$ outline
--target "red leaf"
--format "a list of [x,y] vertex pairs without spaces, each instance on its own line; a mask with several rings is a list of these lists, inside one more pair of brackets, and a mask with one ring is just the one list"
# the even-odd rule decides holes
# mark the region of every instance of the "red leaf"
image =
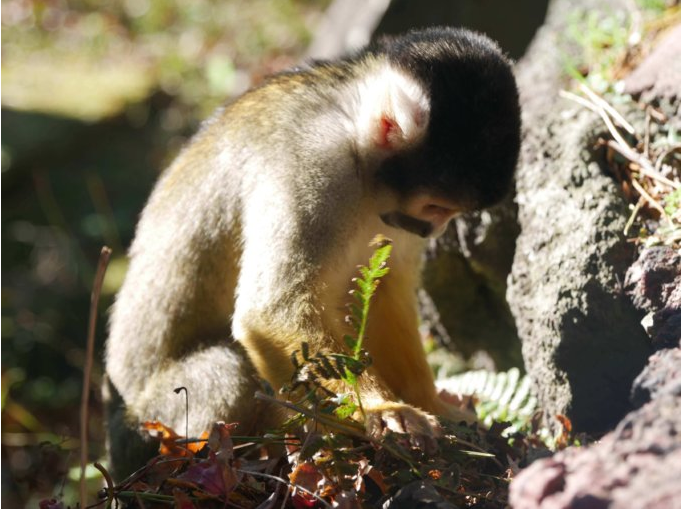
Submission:
[[223,467],[217,460],[213,453],[210,458],[206,460],[191,466],[182,474],[176,479],[186,482],[193,483],[199,486],[209,494],[217,496],[226,497],[234,487],[235,483],[228,487],[225,483],[225,478],[223,475]]

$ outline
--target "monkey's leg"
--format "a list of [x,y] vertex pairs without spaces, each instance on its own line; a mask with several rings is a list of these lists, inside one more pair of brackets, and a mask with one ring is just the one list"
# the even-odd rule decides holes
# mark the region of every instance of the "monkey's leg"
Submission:
[[[185,435],[186,419],[188,415],[188,433],[190,437],[199,437],[203,431],[208,431],[214,421],[239,422],[238,434],[248,435],[275,425],[276,411],[265,407],[265,403],[253,399],[254,394],[259,388],[256,372],[241,345],[235,342],[225,343],[211,346],[188,354],[179,359],[167,360],[154,372],[149,373],[148,382],[141,393],[132,401],[124,402],[119,392],[108,380],[104,387],[109,393],[106,401],[108,428],[107,447],[111,461],[112,468],[118,479],[131,474],[158,451],[158,443],[145,438],[146,432],[140,430],[140,424],[145,421],[156,420],[172,428],[180,435]],[[189,407],[187,415],[184,392],[174,393],[176,387],[186,387]]]
[[102,386],[106,425],[106,442],[107,456],[109,460],[109,472],[116,481],[120,481],[134,472],[147,461],[158,453],[159,446],[158,442],[142,435],[139,429],[139,425],[135,425],[131,420],[126,410],[126,406],[120,394],[105,374]]

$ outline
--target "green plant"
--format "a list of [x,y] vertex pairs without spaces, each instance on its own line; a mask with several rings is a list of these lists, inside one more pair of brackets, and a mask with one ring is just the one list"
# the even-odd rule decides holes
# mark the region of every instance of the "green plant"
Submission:
[[448,378],[441,386],[445,387],[447,391],[464,394],[470,394],[475,396],[475,408],[479,418],[486,426],[491,426],[494,421],[503,421],[512,424],[506,430],[507,435],[519,431],[526,432],[530,430],[531,419],[537,408],[537,401],[530,391],[531,382],[528,376],[522,376],[517,368],[513,368],[505,372],[493,372],[482,370],[471,371]]
[[[332,396],[335,406],[332,410],[339,419],[350,418],[358,409],[364,416],[364,411],[359,390],[358,378],[372,362],[368,354],[363,348],[371,300],[375,293],[381,280],[389,271],[387,264],[392,248],[391,240],[379,235],[371,243],[377,247],[370,259],[368,266],[359,266],[360,277],[354,278],[356,289],[351,292],[354,301],[349,304],[350,313],[346,318],[355,331],[355,336],[345,335],[344,340],[350,354],[323,352],[310,353],[308,342],[302,342],[300,350],[296,350],[291,357],[295,370],[292,383],[284,388],[284,392],[291,392],[301,386],[306,386],[308,397],[315,395],[320,390],[328,396]],[[318,379],[319,379],[341,380],[354,391],[355,401],[347,394],[336,395],[323,388]]]
[[617,68],[617,62],[626,51],[631,31],[631,20],[629,15],[623,12],[607,14],[596,10],[576,10],[569,14],[566,32],[567,39],[576,44],[578,49],[577,54],[563,56],[566,73],[576,80],[588,83],[590,87],[600,92],[606,92],[615,81],[614,73]]
[[[369,261],[369,266],[361,266],[359,270],[361,277],[354,279],[357,289],[350,292],[356,301],[350,304],[350,311],[349,320],[355,330],[356,338],[346,334],[343,339],[351,352],[351,357],[355,363],[365,365],[369,357],[363,346],[368,318],[370,302],[379,285],[381,278],[388,274],[389,270],[387,264],[392,248],[392,242],[385,237],[377,236],[371,243],[377,247]],[[343,379],[347,383],[354,389],[360,410],[364,413],[358,387],[357,375],[355,371],[346,366]]]
[[667,214],[671,217],[673,217],[677,215],[681,209],[681,188],[677,189],[666,196],[665,201],[665,206],[664,208]]

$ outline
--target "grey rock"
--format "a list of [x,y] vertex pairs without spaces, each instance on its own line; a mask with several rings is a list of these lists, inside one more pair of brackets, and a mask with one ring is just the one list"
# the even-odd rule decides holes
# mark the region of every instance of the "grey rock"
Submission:
[[638,67],[625,79],[624,86],[625,93],[640,96],[645,101],[662,98],[681,97],[681,54],[681,25],[669,30],[663,39]]
[[665,307],[681,307],[681,295],[678,291],[681,287],[681,253],[667,246],[655,246],[642,251],[635,263],[627,270],[625,282],[625,288],[636,308],[647,312],[658,311]]
[[[518,75],[524,111],[523,122],[526,129],[520,167],[516,179],[516,198],[520,228],[507,295],[522,343],[523,358],[548,424],[554,423],[553,414],[564,414],[571,419],[574,429],[581,431],[609,430],[630,409],[629,396],[632,381],[641,370],[651,350],[646,334],[640,323],[643,313],[637,313],[622,290],[625,271],[634,259],[634,250],[622,233],[628,216],[628,210],[616,184],[608,174],[600,153],[592,148],[605,129],[596,115],[558,97],[558,91],[563,85],[562,71],[552,59],[568,49],[557,35],[570,2],[553,2],[550,8],[549,21],[540,31],[525,59],[519,64]],[[581,1],[586,6],[597,2]]]
[[668,246],[655,246],[642,251],[637,260],[627,271],[625,281],[625,290],[638,310],[648,313],[644,323],[654,348],[661,348],[677,346],[681,340],[681,253]]
[[661,350],[650,357],[649,361],[642,373],[635,379],[632,389],[632,402],[638,408],[661,394],[669,394],[681,397],[681,347],[676,348]]
[[647,373],[637,379],[637,385],[653,384],[656,388],[652,393],[652,400],[623,419],[614,431],[606,435],[599,443],[583,448],[572,447],[558,453],[551,458],[536,461],[516,477],[510,486],[510,502],[513,509],[579,509],[583,508],[644,509],[681,507],[681,360],[681,350],[674,349],[656,353],[647,369]]
[[[527,93],[526,125],[530,125],[518,187],[519,221],[522,228],[508,294],[523,343],[523,354],[539,393],[540,405],[549,404],[549,413],[566,409],[576,429],[596,429],[613,423],[627,406],[622,393],[632,387],[632,401],[637,410],[631,411],[599,442],[586,447],[570,447],[547,459],[536,461],[514,478],[510,488],[510,504],[514,509],[641,508],[681,508],[681,344],[678,332],[681,301],[678,252],[665,248],[645,249],[630,269],[623,273],[633,254],[620,235],[624,211],[616,189],[601,168],[598,153],[591,150],[600,125],[588,112],[570,113],[569,106],[547,98],[546,93],[561,82],[545,68],[551,64],[544,55],[556,50],[561,17],[574,5],[566,0],[552,2],[550,21],[532,45],[536,54],[520,64],[521,89]],[[638,322],[644,316],[655,348],[668,347],[652,355],[643,371],[631,382],[640,362],[652,351]],[[532,96],[532,79],[554,79],[542,83],[541,96]],[[553,201],[562,215],[543,209]],[[611,8],[624,8],[624,2],[612,1]],[[575,210],[581,208],[584,215],[580,225]],[[562,288],[557,280],[566,275]]]

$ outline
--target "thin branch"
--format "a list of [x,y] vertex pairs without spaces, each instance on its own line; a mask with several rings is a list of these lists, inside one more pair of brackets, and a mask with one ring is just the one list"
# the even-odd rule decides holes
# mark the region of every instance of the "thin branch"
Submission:
[[564,90],[559,90],[559,96],[572,101],[581,105],[587,108],[596,113],[599,113],[600,108],[596,105],[590,101],[578,95],[568,91]]
[[269,474],[258,472],[240,469],[236,469],[237,472],[246,474],[258,477],[258,476],[274,480],[284,484],[289,487],[293,487],[294,489],[298,489],[308,494],[313,497],[320,502],[326,507],[331,509],[334,507],[318,495],[311,491],[298,485],[291,483],[280,477]]
[[645,199],[641,196],[634,207],[630,216],[627,222],[623,231],[624,235],[628,237],[628,233],[636,218],[640,209],[645,201]]
[[660,154],[657,159],[655,165],[655,170],[659,172],[661,169],[662,164],[667,157],[671,154],[675,152],[680,151],[681,153],[681,144],[674,144],[669,147]]
[[619,132],[606,112],[603,108],[599,108],[598,112],[605,124],[612,137],[622,146],[628,148],[626,149],[632,150],[629,144],[624,139]]
[[267,395],[259,391],[255,393],[255,398],[260,400],[269,402],[280,405],[293,411],[304,415],[309,418],[317,420],[323,424],[344,433],[360,438],[370,440],[364,432],[364,428],[359,424],[354,425],[349,423],[343,423],[329,416],[316,414],[303,407],[296,406],[292,404]]
[[[674,189],[679,189],[681,184],[673,181],[662,175],[653,167],[651,162],[646,159],[639,153],[627,146],[623,146],[610,140],[606,144],[615,150],[625,157],[639,166],[639,170],[642,174],[660,182]],[[632,179],[633,182],[636,179]]]
[[580,88],[589,98],[594,103],[603,109],[620,125],[630,134],[636,136],[636,132],[634,127],[613,107],[604,99],[599,96],[584,83],[580,83]]
[[667,216],[666,212],[662,206],[641,186],[636,179],[632,179],[632,185],[647,202],[654,208],[659,211],[662,216],[666,218]]
[[186,387],[182,386],[174,389],[174,394],[178,394],[183,391],[185,396],[185,439],[189,439],[189,434],[188,430],[189,426],[188,424],[189,420],[189,400],[188,391]]
[[94,352],[94,345],[97,316],[97,309],[98,305],[105,273],[111,254],[111,249],[104,246],[101,251],[91,295],[85,365],[84,371],[80,413],[80,447],[81,451],[80,462],[81,469],[80,476],[80,506],[85,508],[87,495],[86,489],[85,474],[88,458],[88,421],[89,399],[91,376]]
[[583,98],[573,93],[562,90],[558,92],[560,96],[573,101],[585,107],[598,114],[604,122],[610,133],[619,143],[628,148],[630,148],[627,142],[621,136],[603,107],[598,104]]
[[650,135],[651,113],[651,107],[648,105],[646,108],[645,122],[644,145],[644,150],[643,154],[646,159],[648,159],[650,155]]
[[[94,465],[96,469],[101,472],[105,480],[106,484],[107,506],[108,508],[115,500],[114,489],[115,491],[115,485],[112,478],[107,470],[99,463],[95,461]],[[85,505],[81,505],[81,507],[85,507]],[[81,494],[82,497],[82,491]],[[117,508],[117,502],[116,505]]]

